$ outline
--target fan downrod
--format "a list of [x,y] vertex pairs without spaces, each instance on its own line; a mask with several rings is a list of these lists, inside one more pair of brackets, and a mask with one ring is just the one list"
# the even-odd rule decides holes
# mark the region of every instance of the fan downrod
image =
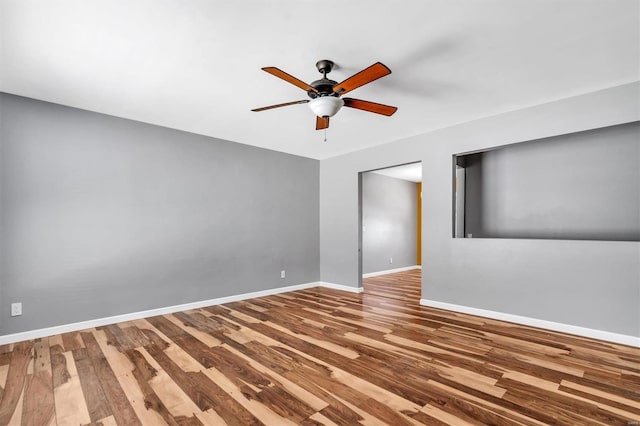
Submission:
[[315,89],[315,91],[311,90],[307,91],[308,96],[312,99],[321,96],[338,96],[333,93],[333,88],[337,83],[337,82],[327,78],[327,74],[331,71],[334,65],[333,61],[324,59],[326,60],[321,60],[316,63],[316,66],[319,72],[323,74],[322,79],[315,81],[309,84]]

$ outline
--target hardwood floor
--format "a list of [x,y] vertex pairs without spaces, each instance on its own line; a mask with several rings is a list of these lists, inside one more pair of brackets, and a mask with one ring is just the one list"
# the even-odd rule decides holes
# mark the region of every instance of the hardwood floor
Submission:
[[318,288],[150,318],[29,341],[0,346],[0,424],[59,425],[99,424],[105,425],[163,425],[339,424],[514,425],[580,424],[636,425],[640,418],[640,349],[419,306],[420,270],[366,279],[363,295]]

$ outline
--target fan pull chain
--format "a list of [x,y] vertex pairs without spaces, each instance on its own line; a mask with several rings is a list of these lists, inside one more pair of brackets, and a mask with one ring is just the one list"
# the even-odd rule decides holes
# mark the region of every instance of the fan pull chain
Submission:
[[328,141],[327,140],[327,136],[326,138],[327,134],[327,130],[325,127],[324,132],[324,142]]

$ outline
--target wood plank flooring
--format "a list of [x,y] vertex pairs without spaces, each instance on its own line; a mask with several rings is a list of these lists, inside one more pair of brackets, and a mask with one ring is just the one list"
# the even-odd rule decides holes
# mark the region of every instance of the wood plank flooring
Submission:
[[219,425],[321,425],[389,424],[394,425],[637,425],[640,420],[640,349],[419,306],[420,270],[365,279],[365,293],[357,294],[317,288],[144,319],[8,345],[0,346],[0,425]]

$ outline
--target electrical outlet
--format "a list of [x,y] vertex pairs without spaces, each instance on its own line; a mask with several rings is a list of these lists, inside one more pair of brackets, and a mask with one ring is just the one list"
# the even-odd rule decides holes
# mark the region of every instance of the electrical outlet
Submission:
[[393,263],[393,259],[391,256],[389,259],[389,263],[392,264]]
[[467,238],[473,238],[472,233],[468,233],[467,236]]
[[281,279],[284,279],[286,276],[286,272],[287,271],[283,270],[281,272]]
[[18,302],[19,303],[12,303],[11,306],[11,316],[18,316],[22,315],[22,303]]

